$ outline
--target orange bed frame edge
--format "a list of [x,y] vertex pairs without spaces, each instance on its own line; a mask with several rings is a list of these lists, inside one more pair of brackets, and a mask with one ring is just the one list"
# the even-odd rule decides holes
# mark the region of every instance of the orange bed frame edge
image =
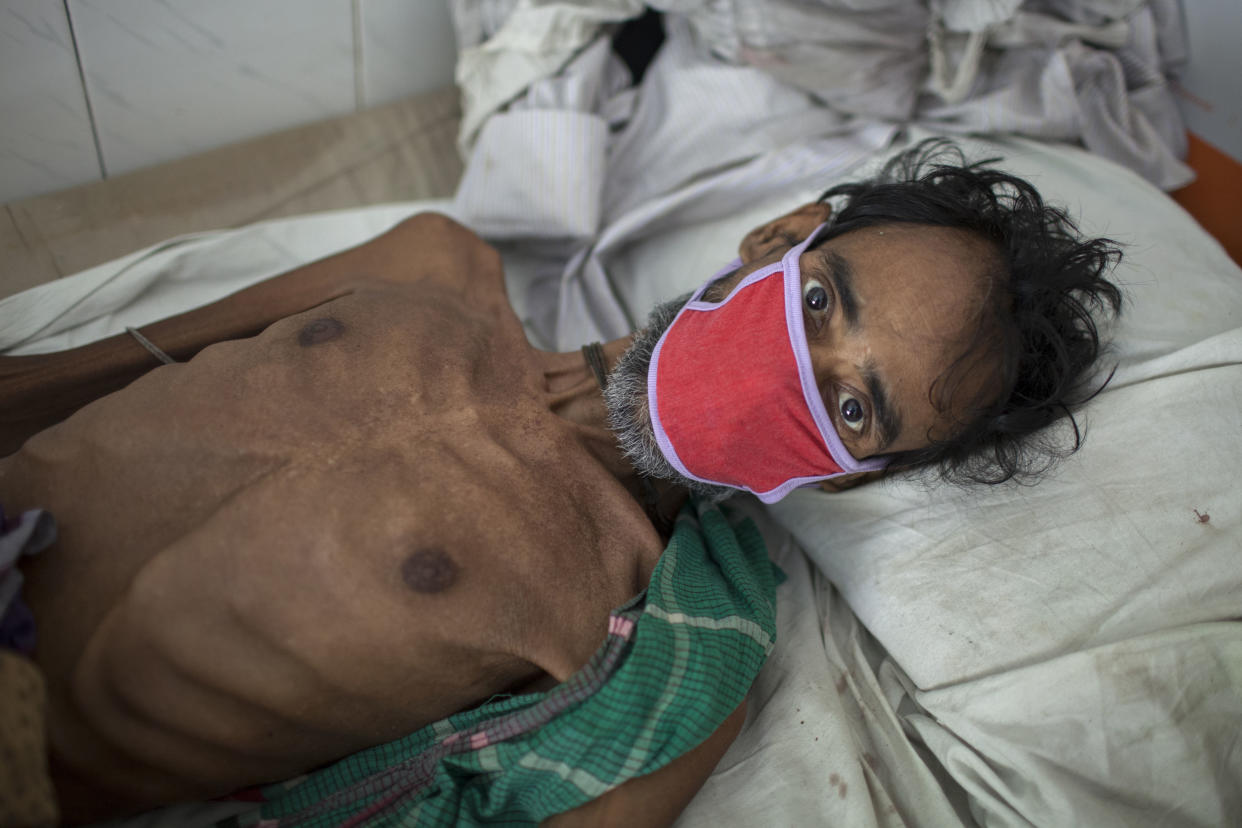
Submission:
[[1242,266],[1242,162],[1233,158],[1193,133],[1188,133],[1188,150],[1186,163],[1194,169],[1198,177],[1194,182],[1172,193],[1173,198],[1185,209],[1212,235],[1218,240],[1236,263]]

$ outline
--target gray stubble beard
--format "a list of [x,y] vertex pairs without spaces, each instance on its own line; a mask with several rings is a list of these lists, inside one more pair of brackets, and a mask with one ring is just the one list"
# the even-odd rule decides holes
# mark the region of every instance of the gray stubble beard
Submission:
[[735,489],[692,479],[679,472],[663,455],[656,440],[648,406],[648,371],[656,345],[692,294],[686,294],[675,299],[659,304],[651,311],[645,327],[635,333],[633,341],[610,373],[604,395],[608,422],[624,455],[641,476],[673,482],[698,496],[714,502],[721,501],[735,493]]

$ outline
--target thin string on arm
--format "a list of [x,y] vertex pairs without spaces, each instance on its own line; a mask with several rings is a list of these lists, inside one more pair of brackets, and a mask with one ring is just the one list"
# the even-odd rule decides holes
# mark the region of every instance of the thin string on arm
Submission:
[[174,364],[178,362],[148,339],[135,328],[126,326],[125,331],[129,334],[144,348],[163,364]]
[[608,382],[606,363],[601,342],[592,342],[585,345],[581,349],[587,364],[593,373],[600,387],[601,391],[606,390]]

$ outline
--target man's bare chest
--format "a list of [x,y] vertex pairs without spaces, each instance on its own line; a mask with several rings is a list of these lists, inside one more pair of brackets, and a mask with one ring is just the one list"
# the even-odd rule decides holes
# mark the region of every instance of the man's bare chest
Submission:
[[[659,541],[626,491],[575,441],[572,430],[546,407],[528,349],[514,322],[453,302],[403,302],[399,295],[353,295],[277,323],[254,339],[213,345],[188,364],[161,369],[86,410],[30,450],[46,460],[37,496],[62,522],[59,576],[35,579],[64,590],[106,555],[111,564],[84,601],[83,624],[105,611],[140,578],[189,589],[197,572],[199,587],[293,636],[314,618],[314,608],[368,602],[368,636],[382,636],[414,620],[444,625],[443,634],[517,652],[555,673],[572,670],[601,637],[607,611],[642,588],[641,573],[658,552]],[[598,618],[601,635],[583,634],[588,618]],[[546,639],[546,652],[531,652],[533,639]],[[573,631],[555,642],[543,630]],[[75,474],[57,474],[71,462]]]
[[[608,611],[640,590],[663,545],[637,504],[581,441],[581,430],[551,411],[544,376],[505,300],[492,256],[418,257],[425,234],[411,231],[386,243],[386,256],[350,258],[350,268],[416,261],[406,283],[374,285],[274,324],[257,337],[211,345],[185,364],[159,368],[30,440],[18,454],[0,460],[0,501],[13,508],[46,507],[59,521],[60,541],[26,566],[26,593],[39,625],[39,663],[48,681],[54,753],[120,791],[153,768],[177,782],[165,798],[214,795],[255,780],[283,778],[409,731],[545,674],[562,680],[585,662],[606,634]],[[425,230],[450,232],[433,221]]]

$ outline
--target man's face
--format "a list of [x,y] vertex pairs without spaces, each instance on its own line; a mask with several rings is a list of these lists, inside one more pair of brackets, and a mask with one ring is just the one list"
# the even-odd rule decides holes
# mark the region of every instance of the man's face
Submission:
[[[962,354],[985,303],[990,283],[983,273],[984,264],[995,256],[986,243],[963,231],[919,225],[892,225],[849,232],[804,252],[800,258],[804,323],[814,371],[827,410],[842,441],[856,459],[926,447],[932,439],[948,438],[953,424],[965,413],[959,410],[938,411],[933,403],[933,385]],[[783,239],[712,287],[706,298],[723,298],[746,274],[779,260],[794,245]],[[965,389],[958,399],[969,399],[981,386]]]
[[[954,395],[948,410],[936,410],[933,386],[962,354],[977,325],[991,285],[984,268],[996,257],[987,242],[966,232],[920,225],[891,225],[857,230],[829,240],[801,254],[802,308],[813,368],[827,411],[845,446],[856,459],[925,447],[934,439],[945,439],[966,414],[963,401],[977,397],[994,380],[995,360],[981,362]],[[810,205],[748,235],[741,247],[742,267],[713,285],[702,298],[720,300],[748,273],[778,261],[826,217],[826,205]],[[652,324],[636,336],[635,358],[624,361],[617,371],[641,372],[643,383],[634,383],[631,391],[643,399],[630,409],[639,421],[630,426],[651,431],[646,409],[645,376],[652,349],[679,306],[669,304],[653,314]]]

